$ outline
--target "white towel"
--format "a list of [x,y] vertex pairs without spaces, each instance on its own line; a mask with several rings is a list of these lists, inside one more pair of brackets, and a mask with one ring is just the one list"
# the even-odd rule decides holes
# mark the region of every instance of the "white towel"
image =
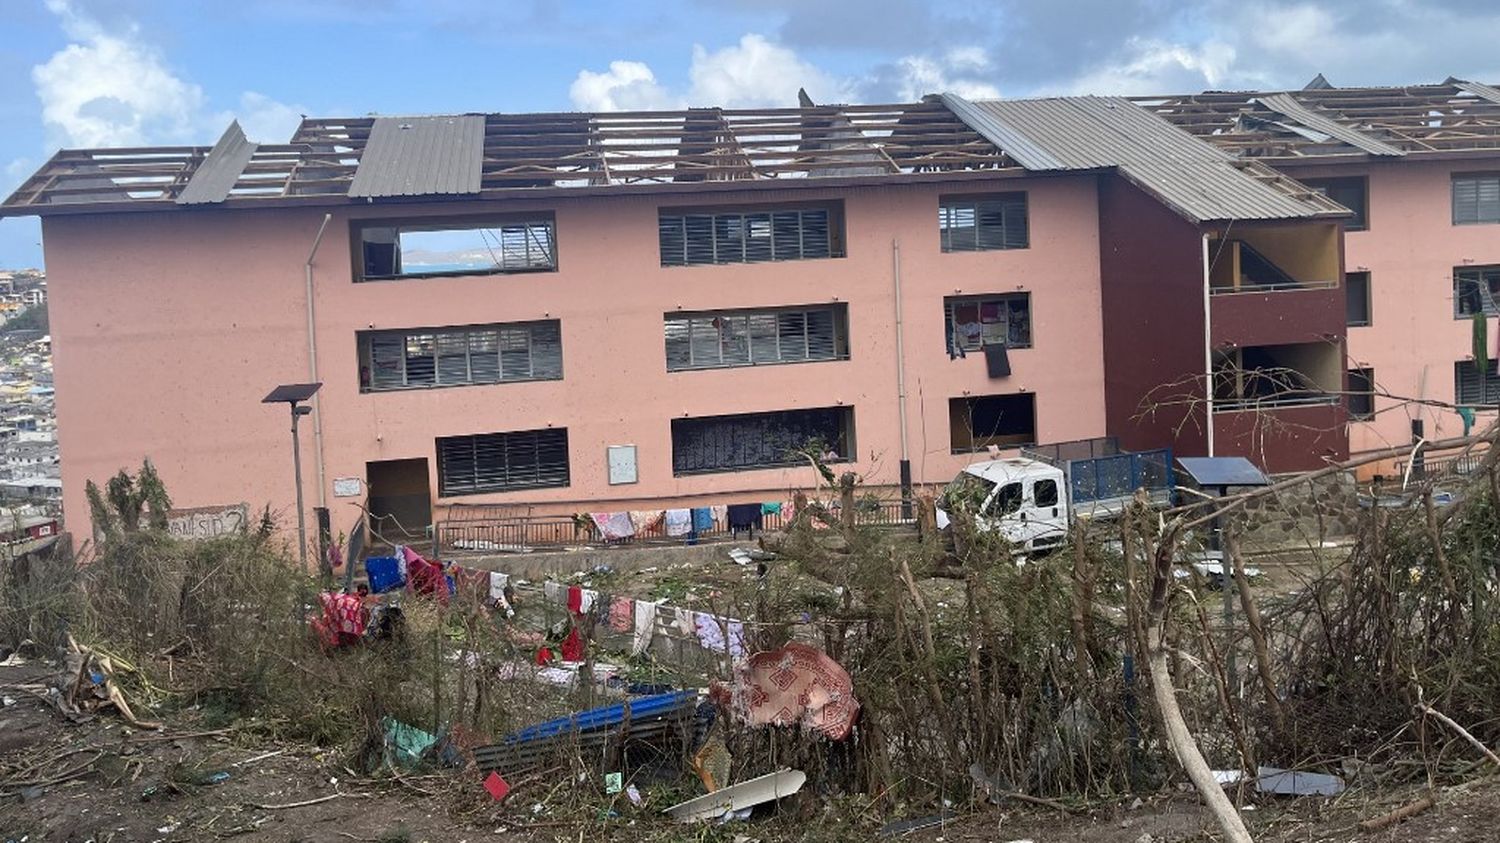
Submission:
[[639,655],[645,652],[652,640],[654,632],[658,604],[650,602],[637,600],[634,607],[634,625],[632,649],[633,655]]
[[682,508],[665,510],[665,528],[667,535],[675,537],[689,534],[692,529],[691,509]]
[[696,633],[694,615],[692,611],[682,608],[674,608],[674,614],[675,624],[677,628],[683,635],[694,636]]
[[598,597],[598,592],[588,589],[580,589],[580,606],[579,613],[586,616],[592,609]]

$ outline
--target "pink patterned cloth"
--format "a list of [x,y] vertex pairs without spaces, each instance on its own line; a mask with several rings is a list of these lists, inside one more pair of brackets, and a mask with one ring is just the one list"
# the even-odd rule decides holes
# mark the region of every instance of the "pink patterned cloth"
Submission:
[[807,645],[793,642],[779,650],[754,654],[737,673],[735,684],[728,694],[731,710],[737,718],[753,726],[773,725],[784,726],[796,724],[817,731],[834,740],[841,740],[848,736],[860,706],[853,694],[851,680],[847,672],[823,652]]

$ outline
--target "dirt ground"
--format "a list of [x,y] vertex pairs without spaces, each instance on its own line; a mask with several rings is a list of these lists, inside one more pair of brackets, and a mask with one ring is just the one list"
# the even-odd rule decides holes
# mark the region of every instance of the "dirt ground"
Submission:
[[[646,793],[646,806],[619,805],[618,817],[606,814],[602,796],[593,816],[562,810],[571,787],[594,791],[595,786],[551,779],[521,780],[506,804],[486,803],[474,773],[420,774],[373,779],[353,775],[335,755],[272,742],[251,728],[211,729],[191,712],[171,718],[163,730],[135,730],[107,711],[81,724],[68,721],[48,703],[15,688],[47,677],[50,668],[35,662],[0,671],[0,842],[171,843],[234,838],[271,841],[369,841],[381,843],[500,840],[510,841],[647,840],[713,841],[842,840],[878,838],[878,823],[835,816],[813,796],[788,801],[781,810],[730,825],[691,827],[667,823],[657,812],[677,795]],[[1436,808],[1380,833],[1363,833],[1355,825],[1418,796],[1415,792],[1349,793],[1339,800],[1266,801],[1246,814],[1257,840],[1273,843],[1330,843],[1334,841],[1475,843],[1496,840],[1500,814],[1500,785],[1480,783],[1443,793]],[[1035,843],[1178,843],[1214,840],[1212,823],[1191,794],[1173,794],[1125,804],[1098,806],[1081,815],[1065,815],[1032,806],[983,807],[938,826],[887,838],[926,843],[953,841],[1031,841]]]

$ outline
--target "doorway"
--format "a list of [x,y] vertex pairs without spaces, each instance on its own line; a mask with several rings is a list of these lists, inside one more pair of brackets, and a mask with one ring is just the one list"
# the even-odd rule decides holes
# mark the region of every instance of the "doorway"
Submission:
[[377,543],[382,539],[392,542],[410,543],[427,537],[432,523],[432,507],[427,458],[367,462],[367,481],[373,538]]

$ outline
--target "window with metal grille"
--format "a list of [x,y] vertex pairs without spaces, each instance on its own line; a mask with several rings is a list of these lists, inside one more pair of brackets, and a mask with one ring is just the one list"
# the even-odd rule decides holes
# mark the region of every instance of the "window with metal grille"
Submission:
[[825,408],[677,419],[671,421],[674,475],[682,475],[806,464],[805,452],[815,449],[825,461],[847,460],[853,456],[853,409],[849,407]]
[[1492,315],[1500,313],[1500,273],[1500,266],[1456,267],[1454,273],[1454,298],[1455,318],[1465,318],[1477,313]]
[[1003,344],[1010,348],[1030,348],[1032,341],[1029,293],[1018,293],[991,296],[951,297],[944,300],[946,344],[951,355],[964,351],[976,351],[987,345]]
[[1366,271],[1345,273],[1346,299],[1346,325],[1351,327],[1372,325],[1372,307],[1370,281],[1370,273]]
[[443,220],[415,222],[362,221],[354,223],[358,247],[356,281],[367,281],[427,277],[548,271],[556,269],[555,221],[550,218],[512,221],[463,221]]
[[1497,372],[1497,360],[1491,359],[1482,377],[1473,360],[1455,362],[1455,392],[1457,404],[1467,406],[1491,406],[1500,405],[1500,372]]
[[1348,383],[1347,406],[1350,418],[1354,420],[1368,420],[1373,418],[1375,414],[1374,400],[1375,381],[1373,368],[1350,369],[1347,374]]
[[446,437],[436,439],[440,496],[445,497],[496,491],[568,486],[570,482],[567,429],[557,428],[539,430]]
[[695,212],[663,209],[659,215],[659,238],[662,266],[679,266],[815,259],[844,256],[841,207],[723,210]]
[[939,222],[941,249],[945,252],[1010,249],[1023,249],[1029,246],[1027,199],[1025,193],[1008,193],[982,197],[947,197],[940,199]]
[[664,316],[665,349],[668,371],[849,359],[847,332],[847,305],[839,305],[814,308],[784,308],[769,310],[736,310],[688,314],[671,313]]
[[535,380],[557,380],[563,377],[559,321],[545,321],[397,331],[362,332],[358,334],[361,391],[380,391]]
[[1500,174],[1471,174],[1467,175],[1455,175],[1452,180],[1452,222],[1456,225],[1500,222]]
[[1340,178],[1316,178],[1302,179],[1303,184],[1335,201],[1354,212],[1354,216],[1344,222],[1346,231],[1362,231],[1368,229],[1368,185],[1366,177],[1342,177]]

